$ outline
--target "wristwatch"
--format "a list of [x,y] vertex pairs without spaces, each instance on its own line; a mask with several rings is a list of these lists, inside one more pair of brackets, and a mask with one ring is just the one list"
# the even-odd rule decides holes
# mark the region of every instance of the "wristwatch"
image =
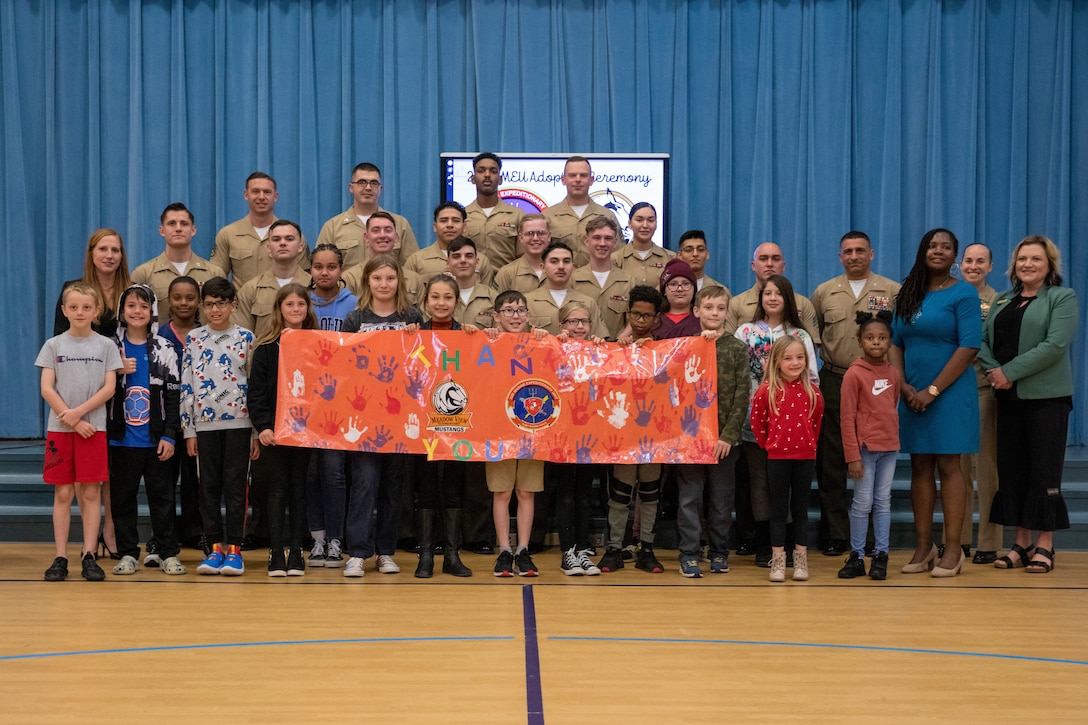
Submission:
[[940,391],[936,386],[931,384],[927,389],[927,392],[934,398],[939,397]]

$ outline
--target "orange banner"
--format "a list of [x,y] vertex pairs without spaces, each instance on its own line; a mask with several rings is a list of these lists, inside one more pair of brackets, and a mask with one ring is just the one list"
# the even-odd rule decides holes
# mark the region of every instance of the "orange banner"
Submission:
[[287,445],[360,451],[428,454],[429,458],[485,461],[518,458],[587,463],[711,462],[718,429],[716,398],[716,358],[714,342],[698,337],[659,341],[637,347],[573,340],[561,343],[551,335],[538,342],[529,335],[504,334],[492,342],[484,333],[375,331],[352,334],[287,330],[281,338],[275,441]]

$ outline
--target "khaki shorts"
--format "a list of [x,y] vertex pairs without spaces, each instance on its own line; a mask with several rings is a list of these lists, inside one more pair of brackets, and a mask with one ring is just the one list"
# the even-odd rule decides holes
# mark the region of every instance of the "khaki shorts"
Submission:
[[648,482],[662,479],[662,464],[616,464],[613,468],[613,476],[619,481],[627,485],[634,486],[640,482]]
[[542,461],[511,459],[485,463],[487,486],[490,492],[507,492],[515,489],[524,491],[539,492],[544,490],[544,465]]

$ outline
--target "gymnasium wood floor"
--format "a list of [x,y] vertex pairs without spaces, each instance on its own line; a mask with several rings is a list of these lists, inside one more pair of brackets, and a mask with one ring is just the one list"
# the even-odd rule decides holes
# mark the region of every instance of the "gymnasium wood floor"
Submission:
[[[61,584],[41,581],[53,554],[48,544],[0,544],[0,722],[451,723],[998,722],[1026,721],[1083,722],[1088,708],[1088,630],[1085,626],[1088,554],[1059,552],[1056,571],[1042,576],[967,564],[966,573],[950,581],[897,573],[909,554],[893,551],[888,581],[836,579],[841,560],[814,555],[810,582],[771,585],[750,558],[731,557],[732,573],[692,581],[678,576],[673,551],[658,552],[670,570],[655,576],[629,568],[596,578],[564,578],[555,549],[535,557],[543,575],[535,579],[498,580],[490,575],[491,557],[464,555],[477,575],[464,581],[437,574],[430,582],[413,579],[414,556],[399,552],[400,575],[382,575],[369,568],[364,579],[346,580],[339,570],[310,570],[304,578],[268,579],[258,552],[247,552],[248,574],[238,579],[196,576],[168,577],[153,569],[95,584],[80,579],[75,546],[70,547],[71,577]],[[198,552],[183,550],[182,559],[194,572]]]

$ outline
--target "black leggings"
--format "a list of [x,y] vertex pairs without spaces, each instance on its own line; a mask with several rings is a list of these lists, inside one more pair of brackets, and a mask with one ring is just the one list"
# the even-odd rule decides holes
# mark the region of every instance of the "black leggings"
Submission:
[[462,508],[463,495],[468,467],[468,462],[455,460],[437,461],[426,461],[425,456],[418,456],[414,462],[416,493],[416,506],[418,510],[456,509]]
[[780,460],[770,459],[767,463],[767,470],[771,504],[770,535],[772,547],[785,547],[788,514],[792,517],[792,532],[795,545],[807,546],[808,530],[808,509],[809,497],[815,469],[815,460]]

